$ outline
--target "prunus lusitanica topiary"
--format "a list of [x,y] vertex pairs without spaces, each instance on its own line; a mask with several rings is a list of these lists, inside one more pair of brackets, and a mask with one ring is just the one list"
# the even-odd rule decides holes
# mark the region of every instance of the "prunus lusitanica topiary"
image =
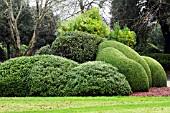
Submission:
[[96,57],[97,49],[99,44],[102,40],[103,39],[98,36],[93,34],[90,34],[82,32],[66,32],[66,33],[56,38],[56,39],[53,43],[51,49],[53,51],[53,55],[57,55],[65,57],[81,63],[88,61],[94,61]]
[[[29,89],[33,87],[37,90],[34,85],[35,85],[40,88],[44,87],[48,87],[49,86],[44,86],[45,83],[44,82],[47,79],[49,79],[50,83],[54,81],[50,81],[51,79],[55,81],[57,78],[59,76],[56,76],[56,78],[52,78],[54,74],[60,74],[62,75],[67,69],[69,70],[75,66],[79,65],[75,62],[61,57],[50,55],[41,55],[43,56],[37,55],[39,56],[23,57],[11,59],[1,64],[0,69],[0,96],[27,96],[30,94],[32,94],[34,96],[39,96],[41,95],[37,95],[31,90],[33,92],[29,93]],[[35,83],[33,80],[34,79],[35,81],[37,80],[38,76],[42,81],[37,82],[37,84],[32,84]],[[40,85],[39,82],[42,82],[41,86],[38,86],[36,85],[38,84]],[[51,85],[55,85],[53,84],[49,84],[50,87],[56,87]],[[46,93],[45,91],[49,92],[47,91],[49,90],[40,90],[45,92],[42,93]],[[44,81],[40,78],[43,78],[44,76]],[[40,70],[38,71],[37,67]],[[52,76],[51,78],[48,76]],[[38,94],[39,93],[38,90],[37,93]],[[34,70],[36,70],[37,68],[37,71]],[[32,73],[35,72],[34,74]],[[37,75],[35,76],[32,75]],[[35,77],[35,79],[33,78],[34,77]]]
[[152,86],[155,87],[163,87],[167,86],[167,79],[166,74],[163,68],[159,62],[158,62],[154,59],[150,57],[142,56],[148,64],[150,68],[151,72],[152,82]]
[[151,72],[149,67],[145,60],[135,51],[131,48],[119,42],[115,41],[111,40],[113,41],[105,41],[101,43],[100,44],[98,48],[99,53],[102,49],[103,49],[107,47],[113,47],[123,53],[126,57],[135,61],[140,64],[141,64],[141,65],[145,70],[147,74],[149,81],[149,86],[150,86],[152,85]]
[[123,75],[116,70],[118,69],[109,64],[99,61],[94,61],[92,62],[88,62],[81,64],[78,66],[74,68],[66,74],[65,79],[66,85],[63,90],[65,96],[105,96],[122,95],[126,95],[132,93],[131,88],[124,75]]
[[96,60],[99,61],[106,61],[104,62],[109,63],[118,68],[118,71],[126,76],[126,78],[129,83],[131,87],[133,92],[142,91],[148,91],[149,87],[149,81],[146,73],[143,67],[138,63],[133,60],[129,59],[125,56],[123,56],[123,53],[122,53],[116,49],[111,47],[108,47],[103,49],[98,52]]

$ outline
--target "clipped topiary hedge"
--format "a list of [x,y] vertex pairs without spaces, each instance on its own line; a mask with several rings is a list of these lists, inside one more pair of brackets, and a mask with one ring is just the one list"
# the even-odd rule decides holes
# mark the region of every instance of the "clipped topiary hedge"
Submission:
[[64,85],[66,84],[62,84],[59,78],[59,76],[65,76],[65,73],[78,65],[77,63],[71,60],[56,56],[44,56],[39,58],[41,59],[33,64],[35,65],[33,66],[28,78],[29,79],[28,83],[30,86],[30,90],[29,95],[34,96],[55,96],[60,95],[60,90],[57,89],[61,86],[59,85]]
[[146,73],[143,67],[138,63],[133,60],[126,58],[128,57],[123,56],[123,54],[119,51],[111,47],[106,47],[108,48],[105,48],[99,51],[96,59],[98,61],[106,61],[104,62],[109,63],[118,68],[118,71],[126,76],[126,78],[129,83],[131,87],[133,92],[142,91],[148,91],[149,87],[149,81]]
[[46,55],[44,54],[48,55],[52,55],[52,51],[50,45],[47,45],[42,47],[35,53],[38,55]]
[[94,62],[89,62],[82,64],[77,67],[73,68],[71,71],[66,74],[65,79],[66,85],[63,90],[65,96],[107,96],[120,95],[124,95],[132,93],[131,89],[128,82],[126,81],[125,76],[118,72],[116,68],[109,64],[107,64],[103,62],[97,61],[92,61]]
[[143,57],[148,64],[150,68],[152,77],[152,86],[155,87],[162,87],[167,86],[167,77],[165,72],[163,68],[159,62],[158,62],[154,59],[150,57],[143,56]]
[[[47,82],[49,78],[49,82],[50,81],[50,77],[48,76],[56,75],[54,74],[59,73],[56,77],[56,79],[51,77],[51,79],[54,80],[50,82],[54,82],[57,78],[60,73],[62,75],[67,69],[69,70],[75,66],[79,65],[75,62],[61,57],[49,55],[44,55],[40,56],[24,57],[23,57],[11,59],[1,64],[0,69],[0,96],[26,96],[30,95],[37,96],[42,96],[40,95],[36,95],[41,93],[37,92],[37,94],[34,93],[31,93],[36,91],[33,91],[34,88],[36,90],[39,88],[41,89],[43,87],[57,87],[53,84],[49,84],[49,86],[44,86],[45,82]],[[42,81],[37,82],[36,79],[39,78],[37,77],[42,78],[44,77],[45,80],[44,81],[41,79]],[[49,94],[48,91],[49,90],[40,90],[41,92]],[[44,83],[39,86],[38,85],[39,82]],[[35,86],[39,87],[37,89],[35,87]],[[31,92],[30,94],[30,89],[31,87]],[[36,83],[34,82],[35,80],[36,82]],[[31,78],[34,77],[33,79]],[[44,96],[43,94],[41,95]],[[39,68],[39,72],[38,70]]]
[[150,87],[152,83],[151,74],[151,72],[149,67],[145,60],[135,51],[129,47],[119,42],[115,41],[105,41],[103,42],[99,45],[98,50],[99,52],[103,49],[107,47],[113,47],[121,52],[127,57],[130,59],[131,59],[139,63],[145,70],[147,74],[149,81]]
[[142,54],[142,55],[151,57],[152,58],[159,62],[161,64],[165,71],[170,71],[170,54],[156,53],[151,53],[149,54]]
[[63,35],[58,37],[53,43],[51,48],[52,50],[54,55],[57,55],[65,57],[81,63],[87,61],[91,61],[95,60],[96,55],[98,46],[102,39],[96,35],[94,35],[82,32],[68,32]]

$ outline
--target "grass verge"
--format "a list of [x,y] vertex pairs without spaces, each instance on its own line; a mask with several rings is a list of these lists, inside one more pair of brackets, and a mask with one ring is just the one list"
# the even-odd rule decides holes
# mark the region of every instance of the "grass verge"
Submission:
[[0,100],[0,113],[2,112],[11,113],[114,113],[112,112],[119,113],[155,113],[169,113],[170,109],[170,97],[21,97],[23,98],[13,97],[15,98],[10,97],[6,98],[7,97],[1,97]]

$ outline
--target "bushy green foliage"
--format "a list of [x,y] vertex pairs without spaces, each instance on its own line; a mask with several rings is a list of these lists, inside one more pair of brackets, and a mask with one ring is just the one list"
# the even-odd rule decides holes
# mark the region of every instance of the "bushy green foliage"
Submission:
[[97,49],[99,44],[102,40],[101,38],[96,35],[86,33],[82,32],[66,32],[66,33],[56,39],[53,43],[51,48],[53,52],[54,55],[57,55],[65,57],[81,63],[87,61],[91,61],[95,60]]
[[118,71],[126,76],[126,78],[129,83],[131,87],[133,92],[140,91],[148,91],[149,87],[149,81],[146,73],[143,67],[138,63],[133,60],[126,58],[128,57],[126,57],[122,55],[124,54],[119,51],[111,47],[106,47],[108,48],[105,48],[99,51],[99,54],[98,52],[96,60],[99,61],[106,61],[104,62],[109,63],[118,68]]
[[36,53],[37,55],[41,55],[48,54],[48,55],[52,54],[52,51],[50,45],[48,45],[41,47]]
[[0,71],[0,85],[1,83],[0,92],[0,96],[26,96],[28,92],[28,88],[26,82],[26,78],[29,74],[30,70],[33,65],[33,63],[37,60],[30,57],[31,58],[26,57],[22,57],[20,58],[16,58],[8,60],[1,64]]
[[163,68],[159,62],[158,62],[154,59],[150,57],[143,56],[143,57],[148,64],[150,68],[152,77],[152,86],[155,87],[162,87],[167,86],[167,79],[166,74]]
[[114,24],[114,30],[111,31],[109,37],[110,40],[115,40],[119,42],[123,43],[128,46],[132,48],[133,48],[136,43],[136,33],[134,31],[130,31],[130,29],[126,26],[125,25],[123,29],[120,28],[120,27],[118,22]]
[[57,30],[57,31],[58,34],[62,34],[67,31],[81,31],[86,32],[92,34],[96,34],[102,37],[108,37],[109,35],[110,30],[108,26],[102,21],[102,19],[99,14],[99,10],[96,8],[92,8],[91,10],[85,11],[85,12],[80,14],[71,20],[69,20],[65,22],[61,23],[61,24]]
[[116,68],[109,64],[107,64],[103,62],[97,61],[93,61],[95,62],[89,62],[82,64],[77,67],[73,68],[71,71],[66,74],[65,79],[66,85],[64,89],[62,90],[66,93],[63,93],[67,96],[104,96],[123,95],[129,94],[132,92],[128,82],[126,81],[125,76],[118,72]]
[[148,65],[144,59],[135,51],[129,47],[119,42],[115,41],[106,41],[102,42],[99,46],[98,49],[99,53],[103,48],[109,47],[113,47],[121,52],[127,57],[130,59],[134,60],[135,61],[141,65],[142,65],[142,66],[145,70],[147,74],[149,81],[150,87],[152,83],[152,82],[150,69]]
[[161,64],[165,71],[169,71],[170,69],[170,54],[156,53],[149,53],[147,54],[141,54],[143,55],[151,57],[156,60]]
[[[1,84],[0,91],[0,96],[28,96],[29,94],[35,96],[33,95],[37,96],[34,92],[43,96],[49,95],[50,96],[51,95],[47,92],[52,89],[46,90],[41,89],[37,90],[38,88],[42,88],[43,84],[42,83],[44,83],[48,81],[53,82],[56,80],[58,76],[57,75],[61,74],[62,75],[68,68],[68,70],[75,66],[77,66],[77,63],[73,61],[71,61],[67,59],[56,56],[48,55],[45,55],[41,56],[23,57],[11,59],[1,64],[0,71],[0,86]],[[44,88],[48,87],[57,87],[53,85],[55,84],[49,84],[48,86],[44,86]],[[52,78],[57,72],[56,78],[56,79]],[[43,91],[44,95],[39,92],[37,91]],[[39,82],[37,81],[35,81],[39,78],[41,78]],[[31,92],[29,91],[31,88]],[[41,84],[41,86],[37,86],[40,85]],[[54,81],[49,81],[52,80]],[[50,78],[51,76],[51,80]],[[35,92],[34,90],[35,88]]]
[[70,60],[63,58],[55,56],[41,56],[37,62],[35,62],[33,67],[32,68],[28,78],[28,83],[30,86],[30,91],[29,95],[34,96],[54,96],[59,95],[59,91],[58,88],[62,85],[59,79],[59,76],[64,76],[65,73],[70,70],[74,67],[78,65],[77,63],[71,60]]

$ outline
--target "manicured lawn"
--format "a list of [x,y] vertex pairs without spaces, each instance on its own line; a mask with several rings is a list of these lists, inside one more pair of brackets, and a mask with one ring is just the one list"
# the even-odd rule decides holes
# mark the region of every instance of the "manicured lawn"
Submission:
[[10,98],[12,97],[7,98],[1,97],[0,100],[0,112],[17,113],[155,113],[169,113],[170,111],[170,97],[36,97],[16,98],[18,97]]

